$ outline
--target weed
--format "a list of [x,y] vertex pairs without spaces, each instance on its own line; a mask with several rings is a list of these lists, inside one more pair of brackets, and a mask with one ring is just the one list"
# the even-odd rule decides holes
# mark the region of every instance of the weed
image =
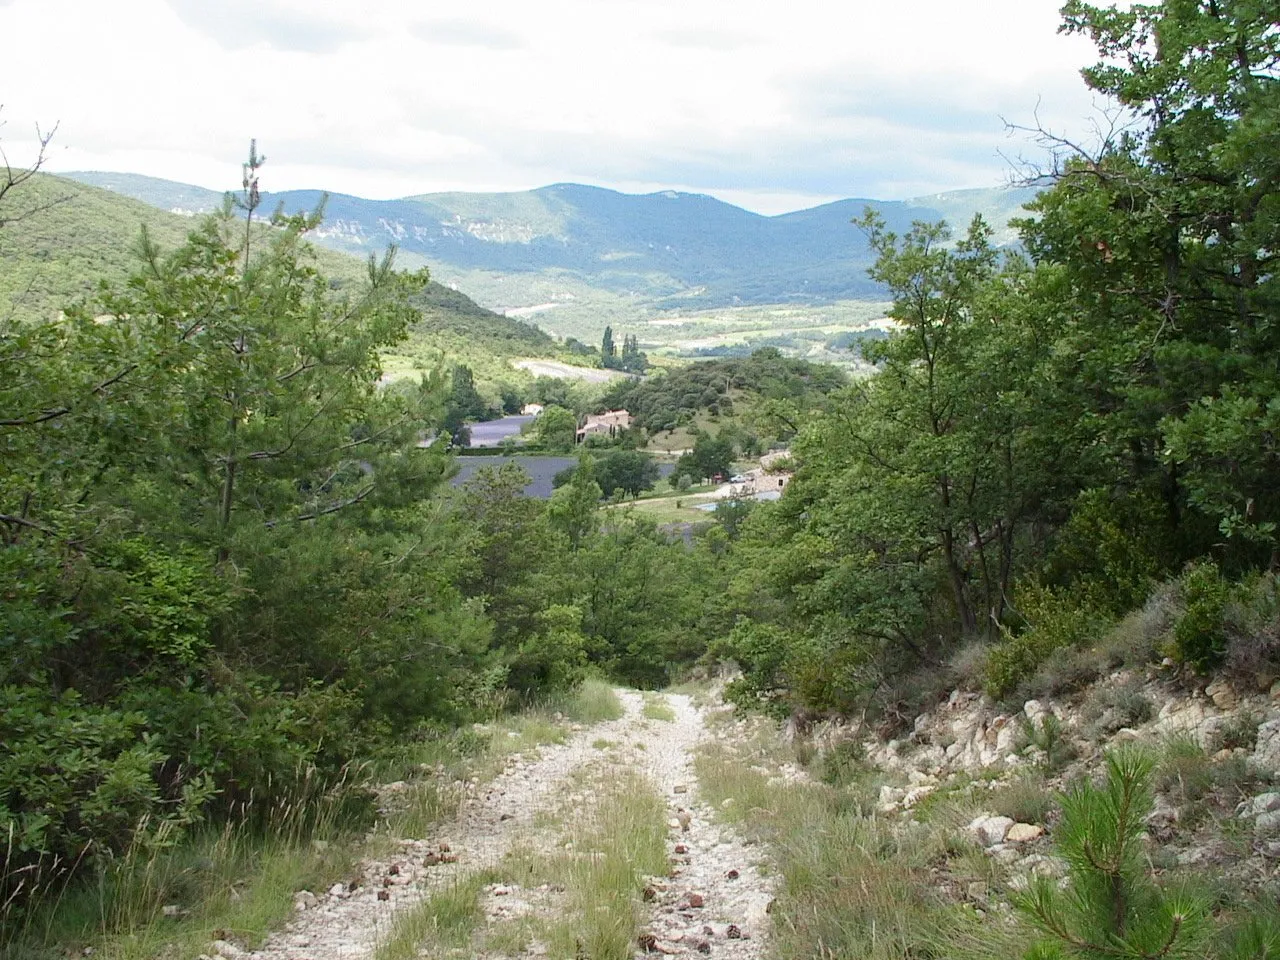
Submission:
[[991,811],[999,815],[1010,817],[1016,821],[1035,824],[1045,822],[1054,805],[1052,796],[1042,776],[1028,775],[991,792],[986,804]]
[[676,718],[675,712],[663,696],[655,694],[645,694],[642,715],[647,718],[663,722],[674,722]]
[[616,742],[601,738],[596,738],[591,744],[593,749],[600,750],[607,750],[617,746]]
[[1193,805],[1203,799],[1213,788],[1214,778],[1211,762],[1206,752],[1192,736],[1183,734],[1170,737],[1164,744],[1156,773],[1155,784],[1157,790],[1171,797],[1173,801],[1181,806]]
[[424,954],[430,956],[442,948],[463,946],[469,939],[476,924],[482,917],[479,899],[483,886],[496,880],[494,871],[481,871],[456,881],[409,909],[398,914],[389,934],[376,948],[372,960],[416,960]]

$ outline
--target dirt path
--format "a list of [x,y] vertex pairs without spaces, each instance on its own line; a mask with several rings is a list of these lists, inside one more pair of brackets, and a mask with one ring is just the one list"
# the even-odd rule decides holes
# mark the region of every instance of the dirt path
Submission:
[[[658,885],[647,925],[650,952],[689,956],[710,952],[730,959],[763,957],[767,926],[766,907],[772,896],[772,881],[761,874],[762,849],[744,843],[733,829],[714,822],[712,810],[698,798],[691,753],[706,733],[702,713],[686,695],[665,695],[675,720],[645,718],[643,696],[633,691],[618,690],[625,716],[578,730],[565,744],[540,747],[537,758],[511,758],[504,773],[466,802],[459,817],[428,838],[402,840],[389,856],[363,861],[358,877],[319,896],[299,894],[299,911],[287,926],[251,955],[261,960],[365,960],[390,933],[396,915],[452,882],[497,865],[516,848],[540,848],[556,842],[555,809],[577,773],[590,768],[630,769],[647,777],[668,803],[670,818],[668,848],[672,858],[672,876]],[[603,740],[618,746],[602,752]]]

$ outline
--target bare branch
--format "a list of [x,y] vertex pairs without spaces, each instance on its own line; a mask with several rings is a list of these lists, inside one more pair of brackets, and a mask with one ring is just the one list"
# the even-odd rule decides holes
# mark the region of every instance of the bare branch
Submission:
[[[36,135],[38,145],[36,157],[30,165],[14,167],[0,144],[0,202],[4,201],[7,194],[35,176],[48,160],[49,147],[58,129],[58,123],[45,132],[37,124]],[[13,212],[5,213],[0,210],[0,228],[12,223],[20,222],[52,208],[71,199],[75,194],[65,194],[19,206]],[[5,125],[0,120],[0,129]]]

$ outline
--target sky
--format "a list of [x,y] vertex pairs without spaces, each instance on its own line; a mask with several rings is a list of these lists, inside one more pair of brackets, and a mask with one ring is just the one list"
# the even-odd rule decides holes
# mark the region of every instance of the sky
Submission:
[[1001,185],[1014,173],[1009,157],[1035,155],[1027,135],[1007,133],[1005,121],[1079,134],[1099,109],[1077,72],[1094,58],[1087,40],[1057,35],[1059,0],[277,0],[0,0],[0,23],[7,38],[0,62],[0,144],[15,163],[31,156],[36,125],[58,125],[46,169],[136,172],[218,189],[236,187],[251,136],[268,159],[261,183],[268,190],[316,188],[380,199],[449,190],[521,190],[556,182],[588,183],[633,192],[673,189],[707,193],[762,213],[777,213],[840,198],[902,199],[951,189]]

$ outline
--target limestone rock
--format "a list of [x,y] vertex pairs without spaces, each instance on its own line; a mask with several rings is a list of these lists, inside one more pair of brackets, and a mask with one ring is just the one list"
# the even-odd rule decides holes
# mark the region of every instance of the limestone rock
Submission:
[[1014,826],[1015,821],[1009,817],[985,815],[977,818],[969,824],[968,828],[983,846],[990,847],[1004,842],[1009,831]]
[[1218,709],[1226,711],[1234,709],[1238,702],[1238,698],[1228,682],[1222,679],[1217,679],[1208,685],[1205,690],[1205,694],[1209,697]]
[[1280,771],[1280,719],[1274,719],[1262,724],[1258,729],[1257,739],[1253,755],[1253,764],[1264,772],[1275,772]]
[[906,809],[910,809],[922,800],[934,793],[936,788],[931,785],[922,785],[909,790],[902,799],[902,806]]
[[1257,839],[1270,838],[1280,836],[1280,809],[1263,813],[1257,817],[1254,823],[1254,834]]
[[1024,703],[1023,711],[1028,721],[1032,724],[1038,727],[1042,722],[1044,717],[1050,712],[1046,706],[1039,700],[1032,699]]
[[885,785],[880,788],[879,797],[879,809],[883,812],[889,812],[895,809],[902,802],[906,795],[906,791],[900,788]]
[[1011,843],[1023,843],[1033,841],[1042,836],[1045,831],[1042,826],[1024,823],[1014,823],[1007,832],[1005,840]]

